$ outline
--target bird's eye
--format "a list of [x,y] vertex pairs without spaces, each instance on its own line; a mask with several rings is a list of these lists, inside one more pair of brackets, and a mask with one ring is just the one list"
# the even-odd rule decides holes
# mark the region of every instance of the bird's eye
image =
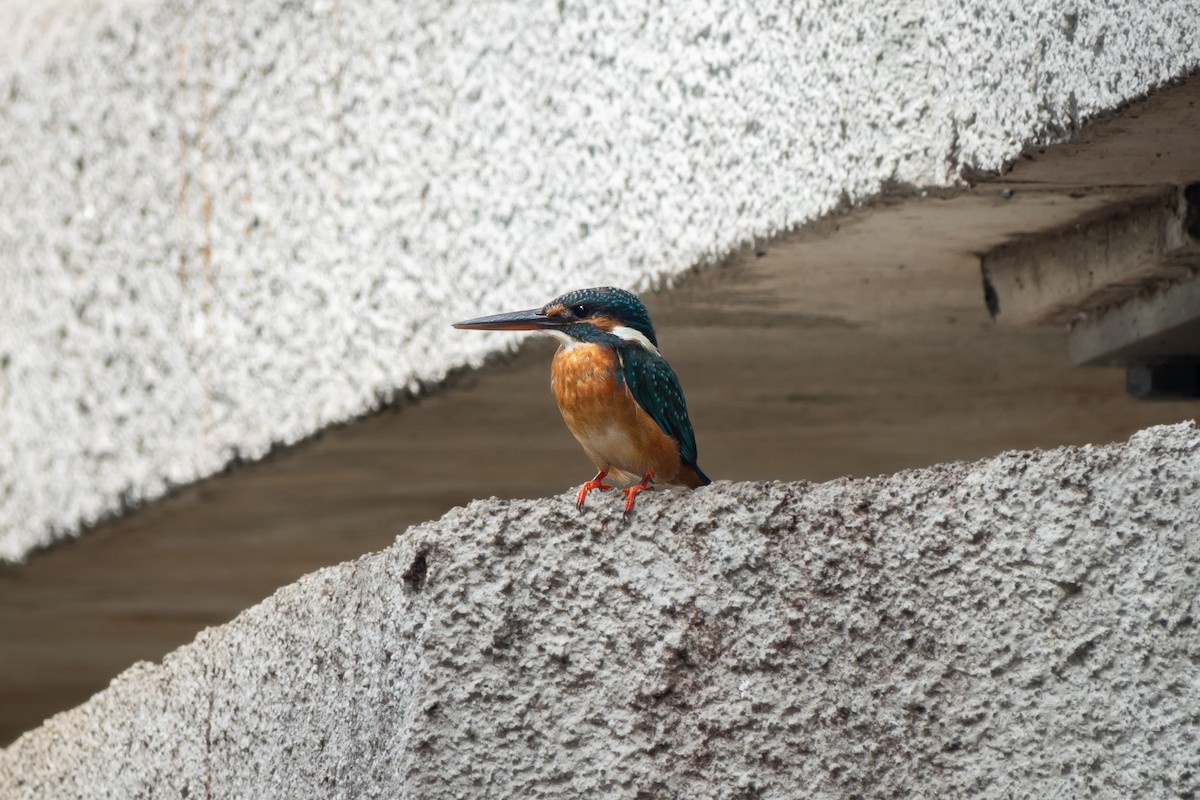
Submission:
[[576,317],[581,318],[586,317],[588,313],[588,307],[582,303],[572,307],[572,312]]

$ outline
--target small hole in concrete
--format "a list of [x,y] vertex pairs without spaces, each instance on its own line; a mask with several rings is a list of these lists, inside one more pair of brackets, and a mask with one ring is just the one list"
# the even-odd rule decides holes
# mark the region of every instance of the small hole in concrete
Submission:
[[1076,582],[1051,580],[1051,582],[1058,586],[1067,596],[1072,596],[1078,594],[1082,591],[1082,585]]
[[994,318],[999,314],[999,303],[998,296],[988,277],[984,274],[983,281],[984,302],[990,316]]
[[421,590],[425,584],[428,570],[427,555],[426,551],[420,551],[403,575],[402,578],[405,584],[411,591],[416,592]]
[[1185,224],[1188,235],[1195,239],[1200,239],[1200,183],[1193,183],[1185,188],[1184,195],[1187,205],[1185,216]]

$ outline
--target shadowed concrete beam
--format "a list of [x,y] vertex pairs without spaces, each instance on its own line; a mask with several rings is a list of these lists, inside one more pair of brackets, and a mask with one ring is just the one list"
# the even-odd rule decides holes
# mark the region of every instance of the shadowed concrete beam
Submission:
[[[1140,294],[1094,318],[1080,321],[1072,328],[1069,338],[1070,355],[1075,364],[1090,366],[1122,366],[1200,357],[1200,278],[1193,276],[1156,291]],[[1187,248],[1194,256],[1196,247]]]
[[1189,277],[1200,265],[1200,248],[1195,237],[1196,219],[1187,197],[1195,193],[1172,188],[1156,198],[1119,209],[1099,219],[1073,224],[1068,228],[1032,236],[999,246],[982,257],[982,266],[990,313],[999,321],[1015,325],[1060,325],[1096,317],[1136,295]]

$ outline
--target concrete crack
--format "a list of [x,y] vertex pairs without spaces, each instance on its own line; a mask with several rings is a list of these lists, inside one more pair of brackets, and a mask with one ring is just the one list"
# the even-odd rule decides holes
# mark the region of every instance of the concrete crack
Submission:
[[215,682],[210,682],[208,696],[208,707],[205,728],[205,742],[206,746],[205,761],[205,800],[212,800],[212,725],[215,703]]

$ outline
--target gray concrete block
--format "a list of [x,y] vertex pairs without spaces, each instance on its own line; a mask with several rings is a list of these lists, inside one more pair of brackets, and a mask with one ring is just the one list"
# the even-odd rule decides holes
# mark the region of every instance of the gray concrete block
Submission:
[[378,0],[327,2],[139,0],[0,1],[0,559],[12,560],[122,509],[357,416],[518,342],[514,336],[446,336],[446,322],[493,310],[532,306],[567,289],[604,283],[646,288],[900,183],[945,187],[965,171],[996,170],[1030,144],[1066,138],[1083,122],[1200,66],[1198,2],[954,2],[933,6],[860,1],[819,8],[747,0],[635,2],[599,9],[585,3],[440,3],[436,8]]
[[312,574],[154,665],[138,665],[85,705],[54,718],[0,753],[0,794],[6,798],[135,797],[977,797],[1186,797],[1200,789],[1200,430],[1193,423],[1149,429],[1118,445],[1007,453],[989,460],[823,484],[721,483],[690,493],[678,489],[644,496],[628,522],[609,494],[578,515],[568,494],[536,501],[482,500],[404,533],[390,549]]

